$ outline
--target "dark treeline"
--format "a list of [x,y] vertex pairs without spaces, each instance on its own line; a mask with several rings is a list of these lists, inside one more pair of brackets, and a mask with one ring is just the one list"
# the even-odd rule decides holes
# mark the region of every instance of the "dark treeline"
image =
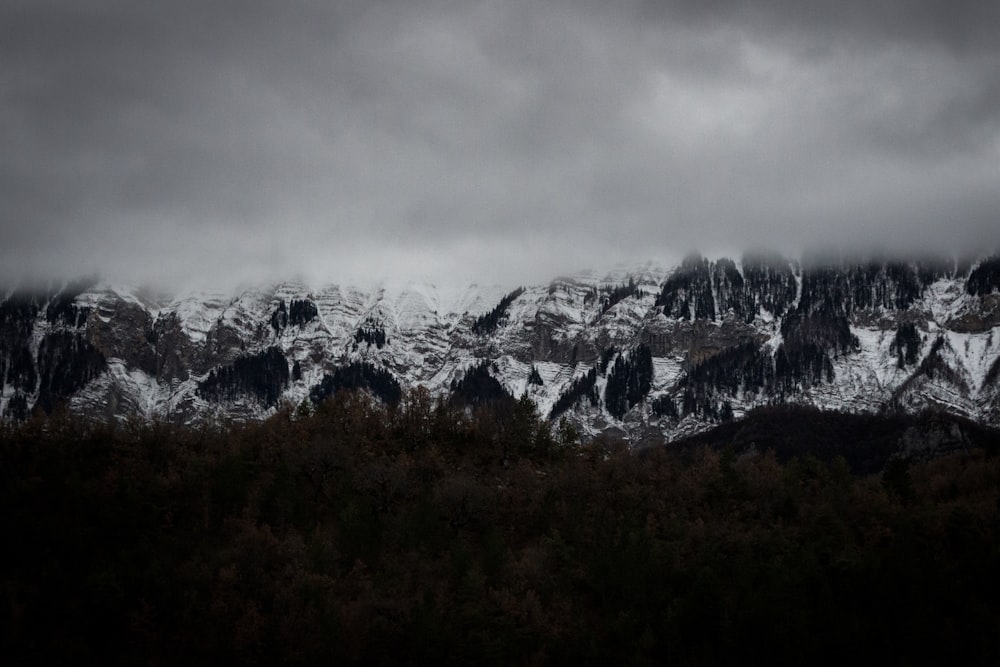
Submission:
[[80,327],[85,323],[89,313],[89,308],[76,305],[75,301],[76,297],[94,284],[96,279],[90,278],[74,282],[68,284],[51,298],[46,308],[46,320],[52,324],[60,323],[72,327]]
[[[851,332],[846,317],[822,309],[811,312],[794,311],[784,318],[781,328],[783,340],[773,354],[755,342],[748,342],[730,347],[691,366],[681,381],[683,415],[695,414],[704,418],[717,419],[725,412],[728,400],[742,392],[749,395],[761,394],[784,396],[791,395],[811,386],[834,380],[833,358],[854,351],[860,343]],[[919,339],[913,340],[914,331],[903,327],[894,344],[900,346],[900,363],[913,363],[919,347]]]
[[272,314],[270,320],[271,327],[279,334],[288,326],[302,326],[319,317],[317,308],[311,300],[305,299],[301,300],[292,299],[287,309],[284,300],[280,300],[276,309]]
[[387,345],[387,339],[384,328],[381,324],[373,320],[367,320],[365,324],[357,329],[354,336],[355,346],[363,342],[367,343],[370,346],[374,344],[378,350]]
[[746,321],[753,321],[761,307],[779,318],[792,306],[796,297],[797,286],[795,276],[788,261],[775,254],[758,253],[744,255],[742,261],[743,274],[745,279],[743,301],[741,314]]
[[898,413],[856,414],[786,404],[754,408],[742,419],[670,443],[669,447],[678,452],[690,454],[707,445],[719,452],[729,449],[738,456],[771,450],[782,464],[798,457],[809,456],[830,464],[839,459],[857,474],[881,473],[891,460],[899,458],[910,462],[927,461],[945,454],[979,448],[991,457],[1000,452],[1000,431],[948,413],[931,411],[915,414]]
[[652,414],[658,417],[666,417],[673,421],[678,421],[680,417],[675,403],[672,397],[666,394],[662,394],[651,401],[651,408]]
[[483,360],[477,364],[468,368],[460,379],[454,379],[450,385],[451,400],[457,404],[473,407],[484,406],[491,404],[510,404],[514,403],[514,398],[491,373],[492,363],[488,360]]
[[[743,254],[740,270],[734,261],[725,257],[712,262],[695,253],[684,259],[680,267],[664,281],[656,301],[668,318],[706,320],[721,319],[730,314],[747,322],[753,322],[762,309],[778,317],[784,316],[795,302],[797,290],[796,274],[788,260],[772,254]],[[848,316],[858,311],[905,310],[922,298],[928,286],[940,278],[960,276],[963,269],[948,261],[938,260],[903,261],[884,258],[860,260],[825,258],[821,256],[806,256],[801,264],[801,295],[796,309],[804,316],[819,310],[837,316]],[[990,257],[972,271],[965,283],[969,294],[987,294],[1000,288],[1000,259]]]
[[314,303],[309,300],[300,300],[292,299],[290,303],[288,319],[289,325],[296,326],[301,326],[313,320],[318,318],[318,311]]
[[0,304],[0,380],[4,385],[11,384],[16,391],[33,392],[37,381],[37,376],[30,348],[31,338],[35,319],[41,306],[38,298],[28,294],[15,293]]
[[861,310],[894,309],[905,309],[921,298],[927,286],[939,278],[950,274],[950,269],[943,263],[920,262],[914,263],[895,261],[874,260],[866,262],[827,262],[815,261],[806,262],[804,267],[800,310],[812,310],[821,309],[845,315]]
[[890,346],[890,353],[895,353],[897,356],[897,366],[901,369],[916,363],[921,343],[921,337],[919,332],[913,322],[905,322],[899,326],[893,341]]
[[976,268],[972,270],[967,280],[966,287],[968,293],[974,295],[986,295],[1000,290],[1000,256],[993,256],[983,261]]
[[276,404],[282,392],[289,383],[290,373],[287,360],[279,347],[274,346],[258,352],[238,357],[233,363],[212,370],[209,374],[198,386],[199,395],[214,401],[233,401],[250,395],[269,407]]
[[654,305],[660,306],[667,317],[682,319],[702,319],[715,320],[716,313],[711,286],[711,266],[709,261],[696,254],[692,254],[684,259],[680,267],[665,281]]
[[490,312],[476,318],[472,325],[472,331],[479,335],[485,335],[493,332],[506,320],[510,304],[525,292],[524,288],[520,287],[510,293],[504,296],[497,305]]
[[41,342],[38,354],[39,391],[37,404],[46,412],[50,412],[59,401],[86,385],[89,381],[102,373],[107,367],[105,356],[79,333],[67,331],[56,331],[46,335]]
[[[801,452],[776,454],[770,449],[655,448],[637,456],[604,439],[582,446],[565,421],[553,432],[525,400],[469,409],[415,390],[391,407],[355,392],[339,391],[311,411],[286,408],[266,422],[222,429],[139,424],[111,426],[74,421],[61,412],[0,431],[0,489],[5,547],[0,553],[0,643],[9,664],[158,664],[178,655],[191,662],[379,664],[736,664],[870,661],[879,664],[995,664],[1000,655],[1000,458],[981,448],[917,465],[891,464],[882,473],[858,476],[841,457],[825,462],[809,454],[811,428],[796,427]],[[767,431],[782,433],[781,413],[774,412]]]
[[586,398],[592,407],[600,404],[596,386],[598,371],[596,367],[592,367],[587,372],[576,378],[569,385],[560,395],[550,411],[550,419],[555,419],[578,404],[582,399]]
[[650,390],[654,374],[651,349],[645,344],[641,344],[626,357],[620,354],[607,376],[607,382],[605,390],[605,406],[610,414],[620,419],[633,407],[643,401]]
[[634,278],[629,277],[628,283],[616,286],[607,290],[601,300],[602,308],[602,313],[606,312],[626,298],[631,297],[639,297],[643,294],[636,284]]
[[402,396],[402,388],[391,372],[364,361],[352,363],[334,370],[333,374],[325,374],[321,382],[312,388],[310,392],[310,398],[313,403],[319,403],[338,391],[363,389],[369,391],[383,402],[393,405],[399,402]]
[[970,390],[965,378],[948,364],[942,356],[941,352],[947,341],[943,336],[939,336],[933,343],[926,357],[920,363],[912,380],[922,376],[930,378],[942,377],[955,386],[964,394],[968,394]]
[[[681,398],[681,409],[684,416],[692,414],[708,419],[719,419],[729,400],[741,390],[748,395],[772,390],[775,385],[774,362],[767,350],[761,350],[756,344],[747,343],[725,349],[719,353],[692,366],[679,384],[683,391]],[[670,410],[673,406],[672,401],[669,406],[664,406],[667,415],[672,417]]]
[[77,330],[86,320],[89,312],[88,308],[75,306],[72,300],[91,283],[82,282],[71,284],[51,297],[45,309],[46,320],[56,327],[42,338],[36,355],[33,359],[30,347],[35,319],[41,311],[46,297],[29,293],[15,293],[0,304],[0,383],[11,386],[14,391],[5,414],[0,417],[20,421],[28,416],[28,395],[38,390],[37,406],[49,413],[62,398],[71,394],[102,373],[108,365],[104,355]]

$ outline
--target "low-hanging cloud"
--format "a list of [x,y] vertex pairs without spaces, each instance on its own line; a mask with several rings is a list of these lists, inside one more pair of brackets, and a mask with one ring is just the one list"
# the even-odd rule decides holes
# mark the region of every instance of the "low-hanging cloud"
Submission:
[[1000,244],[1000,11],[987,2],[873,2],[826,3],[819,11],[794,2],[633,2],[606,9],[602,3],[526,2],[80,2],[54,0],[6,3],[0,11],[0,255],[3,279],[97,272],[130,280],[229,282],[298,275],[320,280],[370,280],[378,277],[527,282],[571,270],[656,257],[675,258],[693,248],[722,253],[769,246],[787,252],[823,245],[913,251],[982,251]]

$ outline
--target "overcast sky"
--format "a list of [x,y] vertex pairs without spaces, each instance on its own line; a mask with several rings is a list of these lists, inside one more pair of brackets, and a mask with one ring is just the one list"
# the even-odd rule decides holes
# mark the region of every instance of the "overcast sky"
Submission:
[[6,0],[0,4],[0,276],[100,274],[130,280],[221,283],[298,275],[315,280],[419,279],[524,283],[546,280],[562,272],[655,258],[675,259],[696,248],[711,255],[765,247],[796,254],[804,247],[845,243],[890,250],[992,250],[1000,244],[1000,2],[906,0],[599,2],[547,0],[302,2],[86,0]]

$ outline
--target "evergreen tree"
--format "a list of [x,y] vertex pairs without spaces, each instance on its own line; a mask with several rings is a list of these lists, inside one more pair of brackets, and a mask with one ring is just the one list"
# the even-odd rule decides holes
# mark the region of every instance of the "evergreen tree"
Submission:
[[693,396],[701,398],[720,393],[733,397],[741,390],[747,393],[769,391],[772,387],[775,375],[770,355],[751,341],[743,344],[728,348],[700,362],[689,369],[681,381],[681,385]]
[[53,296],[46,308],[46,318],[49,323],[59,323],[76,328],[82,327],[86,322],[89,312],[89,307],[75,305],[76,298],[87,289],[96,283],[95,277],[69,283],[59,292]]
[[0,387],[10,384],[14,389],[29,393],[34,392],[37,379],[36,367],[30,349],[35,319],[40,309],[39,297],[33,295],[15,292],[0,304]]
[[602,313],[606,312],[612,308],[616,304],[629,297],[640,297],[641,293],[636,284],[633,277],[630,276],[627,283],[610,289],[605,295],[602,300]]
[[777,317],[782,317],[794,303],[797,292],[797,280],[788,261],[776,254],[746,253],[741,260],[744,280],[744,294],[743,315],[745,321],[752,322],[761,307]]
[[66,398],[102,373],[107,367],[107,362],[103,354],[79,333],[66,331],[56,331],[45,336],[40,344],[37,361],[39,385],[38,405],[46,412],[51,412],[59,400]]
[[729,311],[741,320],[752,321],[754,313],[749,310],[746,295],[746,285],[734,262],[727,258],[720,258],[712,267],[712,277],[714,281],[717,313],[720,317]]
[[290,303],[288,314],[288,323],[293,326],[302,326],[311,321],[318,318],[318,311],[314,303],[310,300],[297,300],[293,299]]
[[651,403],[651,409],[654,415],[661,417],[666,417],[676,422],[679,418],[679,416],[676,405],[673,400],[669,395],[664,394],[654,399]]
[[378,322],[369,318],[362,327],[357,330],[354,337],[355,345],[365,341],[369,345],[375,345],[379,350],[388,343],[383,326]]
[[592,367],[588,372],[575,379],[559,397],[550,412],[549,418],[554,419],[561,415],[579,402],[582,398],[587,398],[592,407],[599,403],[595,386],[597,377],[597,367]]
[[914,323],[909,322],[900,324],[890,348],[890,353],[897,353],[897,366],[901,369],[916,363],[920,345],[920,336]]
[[520,287],[503,297],[496,307],[488,313],[477,318],[472,325],[472,331],[479,335],[485,335],[493,332],[506,319],[510,305],[524,292],[524,288]]
[[468,406],[474,407],[494,402],[509,403],[515,401],[511,395],[490,373],[491,362],[484,360],[469,368],[461,379],[453,382],[451,386],[452,400]]
[[275,310],[272,314],[270,319],[270,323],[275,332],[279,334],[288,326],[288,314],[284,300],[280,300]]
[[969,294],[974,295],[985,295],[1000,290],[1000,256],[995,256],[987,259],[980,263],[969,275],[966,282],[966,289]]
[[607,374],[609,364],[618,352],[617,347],[611,346],[603,351],[599,365],[599,372],[602,376]]
[[627,358],[620,354],[608,376],[605,393],[605,406],[610,414],[620,419],[633,407],[644,400],[651,387],[653,376],[652,354],[647,345],[641,343]]
[[670,318],[700,320],[713,320],[717,317],[712,293],[709,261],[696,254],[692,254],[684,259],[681,266],[665,281],[654,305],[663,307],[663,314]]
[[386,404],[394,405],[398,403],[402,396],[402,388],[394,376],[387,370],[379,368],[368,362],[363,361],[351,363],[338,368],[331,374],[325,374],[321,382],[310,390],[310,398],[315,405],[322,402],[328,397],[342,390],[351,390],[364,389],[369,391]]
[[199,385],[198,392],[204,398],[215,401],[233,401],[246,396],[254,397],[268,407],[275,405],[289,382],[290,374],[287,361],[280,348],[274,346],[256,353],[239,357],[231,364],[214,369]]

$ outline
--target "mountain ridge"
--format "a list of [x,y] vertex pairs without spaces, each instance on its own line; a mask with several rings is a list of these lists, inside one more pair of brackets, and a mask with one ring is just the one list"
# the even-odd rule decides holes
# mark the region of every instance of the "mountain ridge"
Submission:
[[[747,253],[737,260],[690,255],[674,268],[650,261],[635,267],[557,277],[546,285],[449,287],[393,280],[367,289],[334,284],[314,288],[299,279],[244,289],[233,295],[207,291],[166,295],[91,279],[40,292],[9,290],[0,304],[0,419],[15,421],[64,401],[70,409],[110,418],[132,417],[178,421],[259,419],[273,413],[281,403],[300,405],[341,368],[364,388],[372,374],[358,371],[363,363],[385,372],[405,391],[421,385],[440,398],[485,359],[490,375],[514,398],[527,394],[542,415],[570,419],[585,435],[616,434],[635,442],[689,435],[763,405],[788,403],[855,412],[941,408],[990,425],[1000,422],[1000,264],[994,256],[963,264],[950,260],[810,258],[791,260],[772,253]],[[648,356],[650,370],[639,373],[630,364]]]

